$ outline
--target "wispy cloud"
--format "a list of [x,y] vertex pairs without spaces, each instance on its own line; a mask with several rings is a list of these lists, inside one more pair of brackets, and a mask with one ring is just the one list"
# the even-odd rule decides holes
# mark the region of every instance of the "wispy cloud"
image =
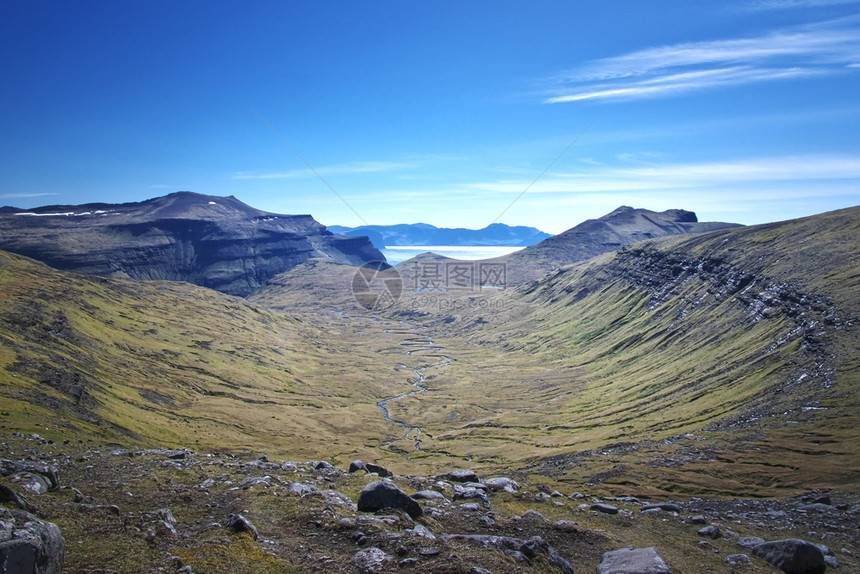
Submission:
[[852,4],[860,3],[860,0],[752,0],[746,4],[746,8],[753,11],[784,10],[806,8],[814,8]]
[[[389,172],[407,168],[412,164],[400,162],[351,162],[353,163],[340,164],[315,168],[318,174],[326,175],[355,174]],[[255,180],[286,179],[308,177],[315,177],[315,173],[308,169],[295,169],[281,172],[258,173],[254,172],[239,172],[232,175],[230,179],[243,180]]]
[[[824,155],[802,155],[798,156],[782,156],[717,162],[645,164],[637,159],[636,165],[606,166],[587,165],[575,172],[558,173],[540,182],[533,188],[532,193],[565,193],[620,192],[681,189],[694,190],[729,184],[739,189],[745,189],[743,184],[758,184],[768,182],[792,182],[860,180],[860,156]],[[466,189],[489,191],[497,193],[519,193],[528,182],[524,180],[499,180],[495,181],[465,184]]]
[[564,72],[548,80],[552,96],[545,99],[546,104],[599,99],[636,99],[671,95],[710,88],[830,74],[852,69],[860,63],[860,29],[857,18],[846,18],[799,28],[780,30],[762,36],[679,44],[645,49],[618,56],[592,61],[578,68]]

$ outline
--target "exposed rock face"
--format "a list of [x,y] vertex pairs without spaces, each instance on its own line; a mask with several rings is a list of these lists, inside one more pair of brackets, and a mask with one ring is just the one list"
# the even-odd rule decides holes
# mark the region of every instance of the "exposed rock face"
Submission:
[[78,206],[50,206],[25,211],[12,208],[0,209],[0,249],[28,256],[59,269],[144,280],[170,280],[185,281],[234,295],[247,296],[270,278],[311,258],[329,258],[342,263],[359,264],[385,258],[365,237],[335,236],[309,215],[278,215],[251,208],[233,197],[221,197],[179,192],[139,203],[117,204],[90,204]]
[[61,574],[65,555],[65,541],[56,525],[42,520],[24,511],[10,511],[0,506],[0,574]]

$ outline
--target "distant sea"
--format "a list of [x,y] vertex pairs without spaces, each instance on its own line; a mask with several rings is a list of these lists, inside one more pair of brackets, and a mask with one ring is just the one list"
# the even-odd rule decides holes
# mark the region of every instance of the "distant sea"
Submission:
[[522,246],[386,246],[382,252],[389,264],[394,265],[423,253],[432,252],[447,257],[463,260],[476,260],[497,257],[515,252],[525,248]]

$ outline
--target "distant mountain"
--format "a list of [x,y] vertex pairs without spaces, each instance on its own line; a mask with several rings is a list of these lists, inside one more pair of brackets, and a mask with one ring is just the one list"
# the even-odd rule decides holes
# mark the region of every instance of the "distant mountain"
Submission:
[[498,222],[479,230],[460,228],[440,228],[424,223],[415,224],[379,225],[370,225],[351,228],[340,226],[328,226],[329,230],[337,234],[353,236],[367,236],[378,249],[389,246],[529,246],[552,236],[533,227],[519,226],[509,226]]
[[137,279],[185,281],[234,295],[247,296],[273,276],[311,258],[328,258],[337,262],[357,264],[385,258],[366,238],[335,236],[309,215],[284,215],[265,212],[249,206],[235,198],[204,195],[188,192],[178,192],[141,202],[118,204],[55,205],[25,210],[12,207],[0,208],[0,249],[30,257],[58,269]]
[[514,279],[535,279],[552,270],[605,253],[615,251],[632,243],[665,236],[711,231],[740,226],[733,223],[711,222],[699,222],[695,212],[676,209],[659,212],[623,206],[597,219],[590,219],[564,232],[502,258],[508,264],[509,276]]

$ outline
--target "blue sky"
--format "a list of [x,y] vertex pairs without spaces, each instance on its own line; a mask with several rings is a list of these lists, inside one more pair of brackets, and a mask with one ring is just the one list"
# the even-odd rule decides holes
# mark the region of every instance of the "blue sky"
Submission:
[[623,205],[659,210],[680,208],[696,211],[701,219],[754,223],[804,216],[860,203],[860,0],[731,0],[720,2],[660,1],[326,2],[0,1],[0,205],[19,206],[135,201],[180,190],[236,197],[255,207],[279,213],[309,213],[322,223],[347,225],[425,222],[440,226],[481,228],[493,222],[535,226],[554,234]]

